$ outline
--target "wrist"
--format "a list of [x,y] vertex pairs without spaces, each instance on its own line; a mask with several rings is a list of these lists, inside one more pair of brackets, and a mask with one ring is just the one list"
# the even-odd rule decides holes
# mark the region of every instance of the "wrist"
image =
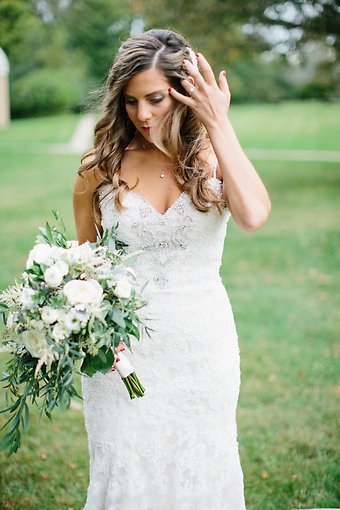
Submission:
[[209,136],[213,136],[215,133],[228,132],[233,130],[232,127],[231,123],[228,117],[226,115],[222,117],[216,118],[210,123],[206,125],[206,128],[208,132]]

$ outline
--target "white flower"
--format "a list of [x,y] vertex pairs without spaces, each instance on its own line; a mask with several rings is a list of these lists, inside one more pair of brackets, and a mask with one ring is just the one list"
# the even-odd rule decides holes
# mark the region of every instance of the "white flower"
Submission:
[[30,324],[31,327],[38,330],[44,330],[44,324],[42,320],[32,319],[29,324]]
[[65,284],[63,291],[67,298],[68,302],[72,305],[82,304],[99,303],[102,301],[103,290],[100,284],[94,279],[82,281],[83,280],[72,280]]
[[68,274],[69,268],[68,264],[61,260],[60,260],[45,270],[44,274],[44,278],[47,285],[52,288],[56,288],[60,285],[62,281],[64,276]]
[[79,246],[79,242],[76,240],[69,240],[67,241],[66,242],[66,247],[67,249],[74,248],[78,247]]
[[62,275],[63,273],[63,276],[67,275],[69,271],[69,266],[66,262],[62,260],[59,260],[52,266],[59,270]]
[[65,251],[63,258],[70,264],[83,264],[85,265],[91,262],[95,257],[94,251],[87,241],[79,246],[77,245],[72,246]]
[[97,278],[100,279],[110,279],[113,277],[111,260],[110,262],[109,260],[104,260],[98,267],[96,267],[94,271]]
[[49,346],[48,345],[44,333],[40,330],[35,329],[31,329],[23,332],[21,336],[23,344],[28,351],[32,356],[36,358],[40,357],[42,350]]
[[52,324],[57,321],[60,316],[59,310],[54,308],[50,306],[44,306],[41,310],[41,317],[43,321],[47,324]]
[[62,248],[55,246],[51,246],[46,243],[37,243],[30,252],[26,264],[26,269],[32,267],[34,262],[41,264],[49,265],[60,258],[60,255],[63,250]]
[[52,333],[52,337],[58,342],[60,340],[62,340],[68,336],[69,332],[66,327],[62,324],[58,322],[53,327]]
[[121,298],[129,298],[131,293],[131,285],[128,280],[124,279],[122,279],[117,282],[114,290],[114,294],[117,296]]
[[30,288],[26,287],[25,286],[22,290],[19,300],[22,306],[23,311],[24,310],[29,310],[36,306],[37,306],[37,304],[33,302],[32,298],[35,294],[34,290]]
[[47,268],[44,274],[44,278],[47,285],[51,288],[56,288],[60,285],[63,280],[63,274],[56,267],[52,266],[48,268]]
[[79,331],[81,326],[85,324],[86,324],[87,321],[89,317],[87,313],[85,312],[78,311],[74,308],[72,308],[67,314],[64,319],[64,324],[66,328],[70,331]]

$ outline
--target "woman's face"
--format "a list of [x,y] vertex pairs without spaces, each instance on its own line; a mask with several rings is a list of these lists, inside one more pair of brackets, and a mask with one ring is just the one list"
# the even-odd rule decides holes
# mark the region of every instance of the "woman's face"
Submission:
[[151,142],[150,132],[157,124],[161,116],[165,113],[172,107],[174,99],[170,95],[168,91],[170,84],[162,72],[154,67],[137,74],[130,79],[123,90],[123,95],[126,111],[128,116],[134,125],[144,138]]

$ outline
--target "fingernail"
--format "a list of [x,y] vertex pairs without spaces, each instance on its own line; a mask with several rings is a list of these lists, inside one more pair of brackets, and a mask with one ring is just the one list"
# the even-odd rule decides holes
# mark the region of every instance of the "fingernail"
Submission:
[[181,62],[185,65],[186,65],[186,61],[184,60]]
[[168,93],[170,93],[172,89],[170,86],[168,89]]
[[199,58],[200,57],[200,53],[196,53],[196,57]]
[[222,74],[226,77],[227,74],[225,70],[224,71],[223,69]]

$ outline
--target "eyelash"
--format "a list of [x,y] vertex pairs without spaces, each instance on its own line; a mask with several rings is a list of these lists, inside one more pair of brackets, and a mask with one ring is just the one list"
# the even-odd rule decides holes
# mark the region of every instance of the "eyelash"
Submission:
[[[159,103],[165,98],[153,98],[155,99],[151,99],[150,101],[155,104]],[[131,105],[135,103],[135,101],[133,100],[127,100],[126,98],[125,102],[126,104]]]

